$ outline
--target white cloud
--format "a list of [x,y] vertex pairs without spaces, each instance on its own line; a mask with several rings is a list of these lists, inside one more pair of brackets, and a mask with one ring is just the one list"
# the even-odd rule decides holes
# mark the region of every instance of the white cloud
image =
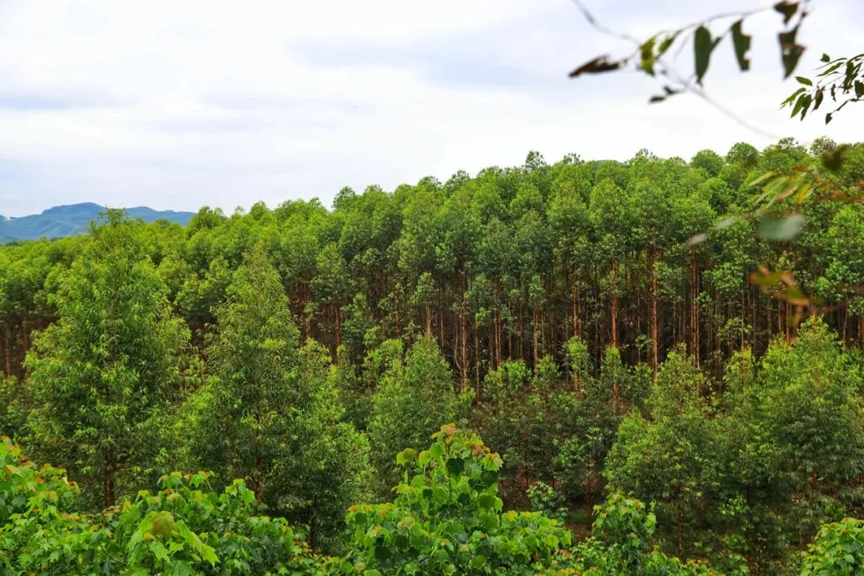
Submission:
[[[23,215],[57,204],[84,201],[193,210],[206,203],[230,209],[262,199],[272,206],[291,198],[319,196],[326,203],[343,184],[360,189],[375,182],[389,189],[429,174],[445,179],[459,168],[474,172],[488,165],[520,164],[529,148],[540,150],[552,161],[571,151],[588,158],[627,158],[643,146],[663,155],[689,156],[703,147],[725,151],[735,141],[748,140],[761,147],[769,142],[690,96],[648,107],[646,98],[657,89],[649,80],[629,74],[568,81],[566,71],[602,51],[621,51],[622,43],[594,32],[568,0],[525,2],[494,0],[407,2],[401,0],[304,2],[100,1],[7,0],[0,4],[0,214]],[[824,132],[838,140],[860,139],[863,110],[856,109],[826,128],[818,121],[791,122],[776,106],[794,87],[781,82],[776,47],[771,36],[755,40],[752,74],[736,74],[730,47],[722,47],[707,85],[712,96],[749,122],[773,133],[810,139]],[[714,12],[753,6],[750,0],[654,3],[650,13],[622,0],[594,0],[598,16],[637,35]],[[802,32],[804,42],[836,54],[852,53],[864,22],[864,10],[853,0],[820,0]],[[809,69],[819,56],[815,47],[806,54],[802,69]],[[765,15],[769,27],[775,15]]]

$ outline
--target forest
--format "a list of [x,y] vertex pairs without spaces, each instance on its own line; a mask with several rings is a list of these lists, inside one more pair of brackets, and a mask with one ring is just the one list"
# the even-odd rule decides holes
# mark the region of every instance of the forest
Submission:
[[[328,209],[318,201],[290,200],[271,210],[262,202],[229,215],[205,206],[184,226],[166,221],[146,223],[109,209],[82,236],[0,245],[0,573],[49,574],[593,575],[851,575],[864,573],[864,241],[864,204],[826,189],[860,192],[864,182],[864,145],[842,147],[843,163],[835,162],[839,145],[822,137],[807,147],[787,138],[761,150],[742,142],[725,152],[702,150],[689,159],[661,158],[644,149],[625,162],[568,156],[553,164],[531,151],[522,166],[456,173],[444,183],[431,177],[392,190],[343,188]],[[819,177],[820,194],[765,196],[765,173]]]

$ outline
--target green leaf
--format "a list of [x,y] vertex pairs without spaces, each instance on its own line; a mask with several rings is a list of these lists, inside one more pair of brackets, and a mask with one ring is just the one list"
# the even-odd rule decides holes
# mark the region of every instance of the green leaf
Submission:
[[494,509],[496,497],[490,494],[482,494],[477,498],[478,505],[481,509],[490,510]]
[[607,56],[600,56],[586,63],[570,72],[569,77],[574,78],[586,74],[593,74],[617,70],[622,66],[623,62],[621,61],[610,61]]
[[490,513],[482,516],[480,523],[481,527],[487,532],[493,532],[497,530],[500,524],[500,521],[497,514]]
[[791,19],[798,10],[798,2],[789,2],[788,0],[784,0],[774,5],[775,10],[780,13],[784,16],[784,24],[788,24]]
[[812,97],[808,94],[802,94],[798,99],[795,104],[792,111],[790,117],[795,117],[800,111],[802,120],[805,116],[810,104],[812,101]]
[[464,470],[465,464],[464,460],[460,458],[450,458],[447,462],[446,467],[449,474],[453,476],[457,476],[461,474]]
[[658,58],[665,54],[672,45],[677,37],[679,32],[675,32],[675,33],[671,35],[666,37],[660,44],[658,48],[657,54],[657,58]]
[[156,559],[165,562],[169,561],[169,553],[167,549],[159,540],[153,542],[148,546]]
[[777,34],[781,52],[781,58],[784,69],[784,78],[788,78],[794,71],[805,49],[803,46],[796,43],[798,28],[797,26],[791,30]]
[[776,172],[772,171],[768,171],[760,175],[760,176],[746,184],[747,187],[753,186],[762,182],[776,175]]
[[398,454],[396,459],[398,465],[403,465],[412,461],[417,458],[417,451],[413,449],[409,448],[404,450]]
[[486,560],[485,556],[481,555],[477,555],[472,558],[470,564],[472,568],[476,569],[480,569],[486,564]]
[[798,96],[806,91],[806,88],[800,87],[794,91],[786,100],[784,100],[780,107],[786,106],[792,103]]
[[445,451],[443,446],[440,442],[436,442],[430,446],[429,452],[433,457],[438,458],[443,457]]
[[742,30],[743,19],[737,21],[731,28],[734,50],[739,67],[741,71],[748,71],[750,67],[750,61],[746,53],[750,50],[752,36],[744,34]]
[[704,26],[700,26],[696,31],[694,37],[694,47],[695,69],[697,82],[701,84],[703,78],[709,67],[711,54],[719,41],[719,37],[717,40],[712,39],[711,32]]
[[385,561],[390,558],[391,552],[387,546],[381,545],[379,544],[374,547],[374,555],[376,559],[381,561]]
[[795,239],[802,231],[806,219],[803,215],[795,213],[785,218],[777,219],[766,219],[761,221],[758,226],[757,232],[761,238],[771,241],[789,241]]
[[801,84],[808,86],[812,86],[812,81],[809,79],[805,77],[800,76],[796,76],[796,80]]
[[653,37],[640,46],[641,65],[642,69],[649,75],[654,76],[654,63],[656,59],[654,53],[654,48],[657,37]]
[[818,110],[823,100],[824,96],[824,89],[818,89],[814,95],[814,104],[813,111]]

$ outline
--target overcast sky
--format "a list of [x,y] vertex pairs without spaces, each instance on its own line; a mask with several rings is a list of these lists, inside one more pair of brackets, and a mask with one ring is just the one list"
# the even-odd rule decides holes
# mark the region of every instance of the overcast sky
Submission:
[[[159,209],[197,210],[203,204],[230,210],[262,200],[272,207],[288,199],[319,197],[326,205],[345,184],[359,191],[374,183],[387,189],[431,175],[444,181],[459,168],[474,173],[489,165],[520,165],[529,150],[539,150],[551,163],[572,151],[587,159],[626,159],[644,146],[659,155],[689,157],[704,147],[723,153],[736,141],[748,141],[761,148],[773,141],[741,126],[691,95],[657,105],[645,104],[658,87],[642,75],[625,74],[569,80],[566,72],[599,53],[622,54],[628,46],[591,30],[570,0],[303,1],[91,0],[0,0],[0,214],[16,216],[39,212],[54,205],[90,201],[116,207],[146,205]],[[825,128],[821,120],[791,121],[776,105],[795,88],[794,81],[783,83],[775,38],[779,17],[768,13],[744,27],[762,35],[754,40],[752,73],[735,74],[731,45],[721,45],[705,86],[713,97],[762,130],[807,141],[823,133],[839,141],[860,140],[864,134],[864,105],[854,106]],[[601,21],[639,37],[716,12],[766,5],[758,0],[657,0],[584,0]],[[859,0],[816,0],[799,39],[808,47],[800,71],[810,71],[823,51],[839,56],[860,52],[864,29],[864,3]],[[680,59],[685,68],[692,62],[688,52]]]

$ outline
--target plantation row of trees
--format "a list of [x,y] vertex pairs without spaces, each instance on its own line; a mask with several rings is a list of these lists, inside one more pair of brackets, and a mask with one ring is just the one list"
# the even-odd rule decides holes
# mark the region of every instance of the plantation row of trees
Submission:
[[[811,199],[800,207],[807,221],[796,242],[745,215],[759,189],[746,184],[757,173],[823,162],[818,143],[811,154],[787,140],[762,152],[737,144],[725,158],[702,151],[690,163],[641,153],[628,163],[585,163],[572,156],[551,167],[533,153],[522,168],[456,175],[443,186],[430,179],[388,194],[373,187],[360,196],[343,189],[330,212],[315,202],[290,202],[272,211],[261,205],[228,218],[204,208],[186,228],[165,223],[145,225],[112,210],[84,237],[0,248],[0,292],[6,377],[0,386],[0,429],[37,461],[63,466],[75,488],[58,471],[36,472],[8,442],[0,502],[0,560],[14,573],[51,573],[59,559],[79,558],[82,573],[305,573],[290,563],[352,574],[568,573],[573,574],[821,574],[818,562],[856,573],[864,555],[859,518],[864,510],[864,420],[860,313],[861,204]],[[802,296],[780,300],[746,280],[758,264],[793,273]],[[853,147],[832,177],[855,185],[864,179],[864,154]],[[822,313],[798,324],[806,293],[823,300]],[[587,532],[596,504],[595,539],[571,544]],[[770,209],[777,216],[789,208],[783,201]],[[162,493],[143,494],[161,479]],[[175,471],[213,471],[185,477]],[[706,241],[687,242],[709,230]]]
[[[227,217],[218,210],[202,209],[186,229],[167,224],[150,226],[143,248],[167,288],[167,297],[202,349],[217,306],[224,301],[231,275],[254,245],[262,245],[279,273],[303,342],[312,337],[335,354],[340,345],[353,363],[360,364],[370,348],[388,338],[435,337],[463,387],[479,387],[484,375],[507,360],[523,359],[534,368],[545,355],[559,356],[564,342],[577,335],[587,343],[595,367],[608,344],[618,348],[627,363],[648,362],[654,369],[677,343],[684,343],[697,362],[719,375],[724,359],[747,345],[762,354],[775,334],[794,336],[796,301],[779,301],[746,280],[761,265],[775,271],[791,271],[804,293],[821,301],[828,322],[846,343],[860,346],[864,337],[864,303],[857,289],[863,277],[861,208],[857,203],[823,202],[817,196],[801,207],[807,218],[798,242],[769,242],[759,236],[776,236],[776,230],[740,216],[753,209],[761,186],[747,184],[768,170],[783,172],[821,164],[820,154],[835,147],[832,142],[820,138],[809,151],[787,139],[760,152],[748,144],[735,144],[724,157],[708,150],[697,153],[689,163],[677,158],[661,159],[644,150],[627,162],[585,161],[572,154],[550,167],[537,152],[529,154],[523,167],[485,169],[473,178],[461,171],[442,184],[431,177],[388,193],[373,185],[360,195],[343,188],[329,211],[316,201],[288,201],[271,211],[261,203]],[[57,315],[48,297],[83,246],[78,238],[5,247],[0,255],[0,371],[21,379],[33,329],[42,329]],[[831,178],[847,188],[864,180],[864,146],[848,148],[843,164]],[[705,242],[688,243],[688,239],[711,230]],[[788,207],[779,202],[770,213],[783,215]]]

